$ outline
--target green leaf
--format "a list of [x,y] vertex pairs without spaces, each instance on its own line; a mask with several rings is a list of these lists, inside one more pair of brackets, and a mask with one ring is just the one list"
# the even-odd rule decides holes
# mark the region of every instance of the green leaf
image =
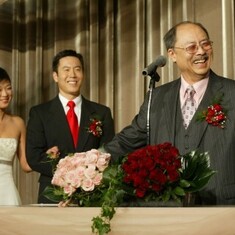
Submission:
[[91,227],[92,228],[92,232],[94,233],[98,233],[99,235],[103,235],[109,233],[111,231],[110,227],[110,223],[105,221],[105,219],[99,216],[92,218],[93,223]]
[[208,153],[209,152],[201,153],[200,154],[196,151],[192,151],[194,152],[189,153],[184,156],[185,164],[185,169],[182,170],[182,179],[187,181],[189,184],[187,188],[186,186],[186,191],[190,192],[194,192],[199,191],[207,184],[210,179],[216,172],[211,169],[210,166],[210,157]]
[[170,200],[170,197],[171,195],[169,191],[165,191],[162,196],[163,197],[161,197],[164,202],[166,202]]
[[112,219],[116,211],[115,210],[113,206],[111,206],[103,205],[102,208],[101,215],[102,217],[106,217],[110,220]]
[[175,187],[173,191],[176,195],[183,196],[185,195],[185,193],[184,189],[178,186],[176,187]]
[[211,172],[211,173],[206,175],[206,176],[194,181],[194,183],[193,181],[194,185],[190,190],[190,192],[196,192],[202,190],[206,185],[209,181],[211,177],[211,176],[215,174],[215,171]]
[[62,188],[54,186],[47,186],[43,192],[43,195],[50,200],[54,202],[59,202],[63,200],[66,200],[66,195],[64,193]]
[[189,186],[191,185],[190,182],[184,179],[183,179],[179,181],[179,186],[183,188],[191,187]]

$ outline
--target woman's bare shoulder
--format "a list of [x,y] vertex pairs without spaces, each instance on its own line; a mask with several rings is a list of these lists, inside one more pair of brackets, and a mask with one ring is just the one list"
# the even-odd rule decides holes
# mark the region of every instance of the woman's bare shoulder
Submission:
[[14,124],[21,128],[24,128],[25,126],[25,121],[23,120],[24,119],[19,116],[15,115],[11,115],[11,119]]

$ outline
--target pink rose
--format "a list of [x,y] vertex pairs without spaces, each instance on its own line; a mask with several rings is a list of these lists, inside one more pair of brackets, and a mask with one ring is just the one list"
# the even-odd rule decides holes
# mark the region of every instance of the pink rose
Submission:
[[99,156],[101,157],[98,159],[96,166],[97,164],[97,168],[101,171],[105,171],[103,170],[108,166],[110,158],[110,154],[106,154],[106,155]]
[[99,151],[94,149],[93,149],[89,151],[88,151],[86,155],[86,165],[92,164],[94,165],[97,161],[99,153]]
[[66,185],[68,186],[64,187],[64,191],[67,195],[68,193],[68,196],[71,196],[76,190],[77,189],[73,187],[70,185]]
[[95,177],[96,173],[97,173],[96,168],[94,165],[89,165],[84,171],[84,175],[86,178],[90,178],[91,179]]
[[93,191],[95,186],[92,180],[93,179],[86,178],[82,181],[81,188],[85,191]]
[[101,173],[100,173],[96,174],[96,175],[93,179],[93,183],[96,185],[100,185],[103,177],[103,174]]

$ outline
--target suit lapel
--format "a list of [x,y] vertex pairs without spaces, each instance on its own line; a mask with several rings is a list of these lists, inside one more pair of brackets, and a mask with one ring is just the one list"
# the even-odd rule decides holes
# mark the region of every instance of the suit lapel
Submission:
[[198,121],[197,118],[200,112],[201,112],[208,109],[208,106],[212,105],[215,98],[222,92],[223,84],[222,84],[220,79],[212,72],[211,72],[207,88],[204,96],[191,122],[191,123],[195,124],[191,126],[189,124],[189,128],[193,127],[194,129],[192,130],[194,134],[195,148],[196,148],[199,146],[204,134],[208,127],[208,123],[204,120],[202,121]]
[[83,151],[84,147],[88,141],[89,135],[87,128],[88,128],[90,123],[90,119],[92,116],[93,111],[92,111],[90,107],[90,103],[83,97],[82,98],[81,116],[80,125],[80,129],[79,134],[78,145],[77,150],[79,151]]
[[58,95],[52,102],[52,104],[49,110],[49,115],[53,126],[57,127],[58,137],[59,138],[63,139],[66,144],[66,145],[70,145],[70,148],[73,148],[73,141],[69,126],[67,121],[65,113],[62,105],[60,101]]

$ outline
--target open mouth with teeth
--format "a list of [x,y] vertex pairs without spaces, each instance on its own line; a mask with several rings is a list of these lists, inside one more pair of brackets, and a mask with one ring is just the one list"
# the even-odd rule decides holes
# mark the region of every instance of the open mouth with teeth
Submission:
[[69,81],[66,83],[70,84],[74,85],[72,84],[77,84],[77,81]]
[[195,63],[193,64],[201,64],[206,62],[208,60],[198,60],[193,62]]
[[194,62],[194,64],[202,64],[206,63],[207,59],[208,61],[208,56],[203,56],[205,57],[195,59]]

